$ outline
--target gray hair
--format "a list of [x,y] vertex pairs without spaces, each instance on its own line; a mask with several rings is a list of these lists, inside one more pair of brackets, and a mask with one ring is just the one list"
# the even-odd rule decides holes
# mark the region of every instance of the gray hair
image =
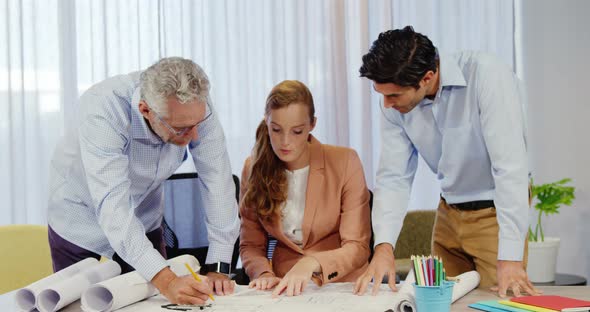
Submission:
[[163,117],[167,117],[167,98],[174,95],[182,105],[190,101],[196,100],[200,102],[206,103],[210,85],[208,78],[202,68],[190,60],[178,57],[170,57],[162,59],[142,72],[140,78],[140,95],[142,100],[146,102],[150,108]]

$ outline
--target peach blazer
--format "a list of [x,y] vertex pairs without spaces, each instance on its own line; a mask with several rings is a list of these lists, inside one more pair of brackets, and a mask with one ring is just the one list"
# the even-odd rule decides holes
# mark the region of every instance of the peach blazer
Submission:
[[[310,134],[310,165],[302,229],[302,248],[287,238],[283,232],[280,217],[275,217],[272,222],[259,219],[254,209],[243,205],[242,199],[248,188],[248,177],[250,170],[250,157],[246,160],[242,174],[240,198],[241,227],[240,234],[240,254],[243,265],[249,277],[253,279],[265,272],[273,272],[277,276],[282,277],[304,256],[312,256],[321,264],[322,272],[315,280],[320,284],[328,282],[352,282],[365,271],[370,253],[369,244],[371,233],[369,195],[361,162],[356,152],[349,148],[322,144]],[[268,233],[276,238],[277,243],[272,260],[272,268],[266,256]]]

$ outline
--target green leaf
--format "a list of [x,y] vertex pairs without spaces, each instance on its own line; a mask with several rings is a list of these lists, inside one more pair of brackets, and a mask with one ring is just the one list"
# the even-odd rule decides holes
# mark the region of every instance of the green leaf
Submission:
[[537,241],[539,232],[540,232],[542,241],[544,238],[544,234],[541,223],[541,217],[544,213],[546,216],[559,213],[559,209],[561,205],[570,206],[575,198],[575,187],[565,185],[572,181],[569,177],[552,183],[535,185],[531,178],[531,192],[533,199],[538,200],[534,207],[539,213],[534,235],[533,234],[531,229],[529,227],[529,240]]

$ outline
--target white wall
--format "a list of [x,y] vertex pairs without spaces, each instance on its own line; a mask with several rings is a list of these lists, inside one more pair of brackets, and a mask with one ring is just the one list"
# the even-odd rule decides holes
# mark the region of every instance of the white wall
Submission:
[[516,62],[519,74],[526,84],[528,91],[529,144],[530,148],[533,174],[536,182],[550,182],[566,177],[571,177],[576,188],[576,199],[572,207],[562,207],[559,215],[550,217],[543,223],[547,235],[561,237],[561,244],[557,267],[558,272],[584,275],[590,277],[590,98],[590,20],[587,15],[590,10],[590,1],[579,0],[575,1],[524,0],[517,3],[518,12],[516,17],[517,31],[517,49]]

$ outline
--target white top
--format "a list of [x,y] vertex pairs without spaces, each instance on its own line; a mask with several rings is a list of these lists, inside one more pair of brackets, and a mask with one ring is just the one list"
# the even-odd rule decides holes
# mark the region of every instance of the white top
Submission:
[[300,246],[302,245],[302,223],[304,215],[306,196],[307,183],[309,172],[309,166],[292,171],[286,170],[288,185],[288,195],[282,210],[282,224],[284,233],[291,241]]

